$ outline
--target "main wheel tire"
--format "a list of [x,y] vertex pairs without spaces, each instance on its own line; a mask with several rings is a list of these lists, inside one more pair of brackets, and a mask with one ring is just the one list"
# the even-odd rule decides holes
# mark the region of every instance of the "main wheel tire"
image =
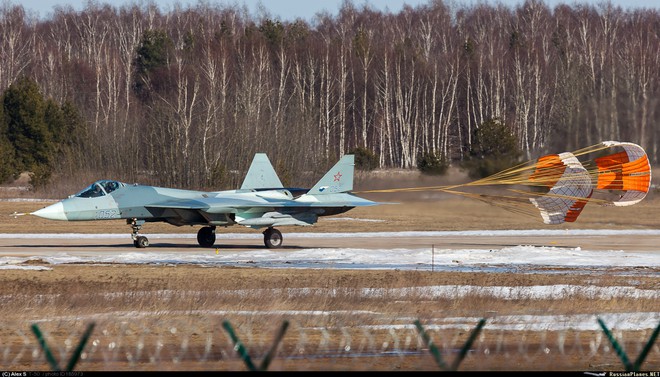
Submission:
[[134,243],[135,247],[140,248],[145,248],[149,246],[149,242],[147,237],[143,236],[138,236],[134,241]]
[[198,231],[197,238],[198,242],[200,246],[209,248],[213,246],[216,240],[215,227],[203,227]]
[[268,228],[264,233],[264,243],[266,247],[271,248],[278,248],[282,246],[283,240],[282,234],[279,230],[272,228]]

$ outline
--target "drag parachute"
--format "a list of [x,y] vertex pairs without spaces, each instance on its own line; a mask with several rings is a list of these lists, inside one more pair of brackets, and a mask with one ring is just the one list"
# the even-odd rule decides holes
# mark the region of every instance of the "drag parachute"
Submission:
[[540,212],[545,224],[558,224],[564,222],[574,222],[581,212],[592,194],[594,185],[588,171],[571,152],[566,152],[556,155],[544,156],[538,159],[534,172],[530,175],[529,180],[533,182],[538,182],[550,188],[547,193],[529,199]]
[[609,190],[615,192],[617,196],[603,204],[608,204],[616,206],[628,206],[638,203],[645,198],[650,188],[651,180],[651,169],[647,155],[643,149],[638,145],[632,143],[612,141],[608,141],[601,144],[609,149],[623,149],[619,151],[595,159],[594,162],[597,167],[597,184],[596,189],[601,190]]
[[[369,191],[374,192],[424,191],[433,190],[455,194],[472,198],[516,212],[539,217],[547,224],[560,224],[566,222],[574,222],[588,203],[596,203],[600,205],[629,206],[638,203],[645,198],[650,188],[651,180],[651,169],[646,152],[641,146],[628,142],[606,141],[577,151],[546,155],[478,180],[457,185]],[[476,186],[506,186],[506,194],[489,194],[467,191]]]

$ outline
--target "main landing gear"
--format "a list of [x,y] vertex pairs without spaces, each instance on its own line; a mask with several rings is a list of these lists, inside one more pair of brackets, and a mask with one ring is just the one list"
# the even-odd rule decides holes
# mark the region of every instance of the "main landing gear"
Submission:
[[274,228],[270,227],[263,232],[264,238],[264,243],[266,247],[271,248],[278,248],[282,246],[283,241],[283,237],[280,231]]
[[[216,240],[215,226],[207,226],[199,229],[197,236],[197,239],[200,246],[208,248],[213,247]],[[277,248],[281,247],[283,240],[281,232],[275,228],[269,227],[263,232],[264,238],[264,243],[266,247],[271,248]]]
[[131,237],[132,237],[135,248],[146,248],[149,244],[148,238],[144,236],[139,235],[139,231],[142,227],[145,221],[143,220],[138,220],[134,218],[134,219],[127,220],[127,224],[131,225],[132,231]]
[[216,236],[215,232],[216,228],[215,226],[207,226],[199,229],[197,235],[197,239],[200,246],[208,248],[213,247],[216,240]]

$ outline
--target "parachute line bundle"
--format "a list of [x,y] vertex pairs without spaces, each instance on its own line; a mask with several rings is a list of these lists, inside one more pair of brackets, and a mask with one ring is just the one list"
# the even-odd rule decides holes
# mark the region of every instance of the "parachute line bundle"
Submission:
[[[516,212],[538,216],[539,212],[545,224],[557,224],[576,221],[587,203],[596,203],[601,205],[628,206],[638,203],[646,197],[651,185],[651,169],[646,152],[639,145],[627,142],[606,141],[577,151],[546,155],[472,182],[450,186],[440,186],[386,190],[374,190],[369,192],[420,191],[433,190],[446,192],[472,198]],[[472,193],[459,190],[475,186],[493,186],[491,185],[527,186],[528,190],[512,187],[506,188],[510,195],[491,195],[480,193]]]

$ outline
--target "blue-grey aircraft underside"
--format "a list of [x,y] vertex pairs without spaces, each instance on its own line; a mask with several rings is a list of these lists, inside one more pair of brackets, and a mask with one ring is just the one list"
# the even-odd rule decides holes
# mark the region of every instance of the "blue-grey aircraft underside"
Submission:
[[140,249],[149,246],[148,238],[138,233],[146,222],[166,222],[175,226],[192,225],[202,225],[197,234],[198,245],[211,248],[215,243],[217,226],[241,225],[255,229],[266,228],[263,232],[265,245],[270,248],[281,247],[283,240],[282,233],[274,227],[292,225],[305,226],[314,225],[319,217],[339,214],[356,207],[380,204],[352,194],[354,170],[354,155],[344,155],[330,171],[311,189],[284,188],[267,156],[257,152],[240,189],[210,192],[158,187],[125,183],[113,180],[100,180],[66,199],[31,213],[45,219],[72,221],[123,219],[131,226],[134,245]]

